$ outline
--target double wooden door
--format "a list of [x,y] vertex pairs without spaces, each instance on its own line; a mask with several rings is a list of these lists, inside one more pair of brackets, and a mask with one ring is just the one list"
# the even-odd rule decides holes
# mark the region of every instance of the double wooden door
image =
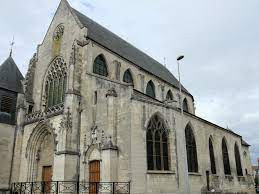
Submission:
[[89,180],[90,184],[89,191],[90,194],[97,194],[98,192],[98,184],[100,181],[100,161],[91,161],[89,165]]
[[44,189],[45,193],[49,193],[51,192],[51,188],[52,174],[52,166],[43,166],[42,171],[42,181],[44,181]]

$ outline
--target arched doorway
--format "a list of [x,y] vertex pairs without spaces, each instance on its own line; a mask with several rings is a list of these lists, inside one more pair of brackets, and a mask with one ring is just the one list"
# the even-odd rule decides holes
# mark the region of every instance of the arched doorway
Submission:
[[28,141],[27,147],[26,150],[26,155],[28,167],[27,172],[27,181],[33,182],[38,181],[52,181],[52,176],[54,159],[55,141],[53,133],[53,129],[48,126],[48,125],[41,123],[34,128]]

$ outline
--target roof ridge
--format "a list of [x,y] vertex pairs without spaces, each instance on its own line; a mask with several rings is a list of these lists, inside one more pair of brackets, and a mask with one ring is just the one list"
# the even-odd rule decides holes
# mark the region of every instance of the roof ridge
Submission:
[[[134,64],[148,72],[152,74],[177,88],[178,88],[179,84],[177,79],[171,72],[171,71],[155,59],[125,40],[98,23],[93,20],[72,7],[71,9],[75,14],[82,25],[88,29],[88,38],[89,38],[108,49]],[[188,94],[191,95],[187,90],[183,86],[183,91]]]

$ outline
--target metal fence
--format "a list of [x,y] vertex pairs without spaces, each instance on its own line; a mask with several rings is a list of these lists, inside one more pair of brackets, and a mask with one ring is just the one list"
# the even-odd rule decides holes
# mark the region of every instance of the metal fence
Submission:
[[14,194],[43,194],[47,193],[50,194],[130,194],[130,182],[88,182],[66,181],[53,181],[51,182],[20,182],[12,183],[11,188],[11,193]]

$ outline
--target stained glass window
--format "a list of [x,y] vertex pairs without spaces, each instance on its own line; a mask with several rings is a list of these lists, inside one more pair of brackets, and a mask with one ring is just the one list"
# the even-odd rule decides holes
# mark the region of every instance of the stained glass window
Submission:
[[168,133],[165,127],[164,122],[163,120],[156,115],[154,115],[150,120],[148,126],[146,135],[147,151],[147,162],[148,170],[169,170],[169,166],[168,145]]
[[229,160],[228,149],[227,147],[225,138],[223,138],[222,143],[222,152],[223,162],[224,168],[224,172],[226,175],[230,175],[231,173],[230,165]]
[[129,83],[133,84],[133,80],[130,70],[128,70],[130,69],[126,70],[123,76],[123,82]]
[[151,97],[154,98],[155,98],[155,88],[154,83],[150,80],[147,84],[146,90],[146,94]]
[[196,143],[192,128],[191,128],[189,124],[188,124],[185,129],[186,148],[187,156],[188,168],[188,172],[198,172],[198,163],[197,156]]
[[235,155],[236,167],[237,175],[239,176],[243,176],[242,168],[241,163],[240,155],[238,146],[235,142],[234,152],[235,150]]
[[210,137],[209,140],[209,151],[210,157],[211,171],[212,174],[216,174],[216,166],[215,162],[214,151],[212,141]]
[[93,72],[96,74],[107,77],[108,76],[108,72],[106,62],[103,56],[104,55],[99,55],[95,58],[93,66]]

